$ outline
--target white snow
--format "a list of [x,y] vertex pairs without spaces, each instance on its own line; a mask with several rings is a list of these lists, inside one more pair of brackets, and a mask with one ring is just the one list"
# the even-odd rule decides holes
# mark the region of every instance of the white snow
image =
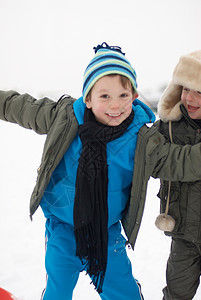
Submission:
[[[26,130],[15,125],[0,121],[0,135],[1,139],[0,156],[0,164],[1,168],[0,177],[0,254],[0,286],[8,290],[21,300],[39,300],[42,291],[45,286],[45,275],[44,258],[45,254],[44,241],[44,224],[45,220],[40,209],[35,214],[32,223],[29,218],[29,198],[36,179],[36,171],[39,165],[45,136],[40,136],[29,130]],[[138,237],[135,251],[127,250],[132,263],[134,276],[140,281],[145,300],[157,300],[162,299],[162,289],[165,284],[165,274],[166,262],[168,257],[170,244],[170,239],[157,229],[154,224],[155,219],[159,212],[159,200],[156,195],[159,187],[159,180],[150,179],[145,210],[139,236]],[[74,293],[73,300],[77,300],[100,299],[90,282],[90,280],[83,272],[80,277]],[[201,289],[199,289],[194,299],[201,299]]]

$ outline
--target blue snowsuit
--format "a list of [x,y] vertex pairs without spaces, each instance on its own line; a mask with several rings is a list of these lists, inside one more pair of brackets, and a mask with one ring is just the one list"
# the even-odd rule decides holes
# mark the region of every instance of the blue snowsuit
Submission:
[[[108,262],[103,287],[103,291],[100,295],[101,299],[106,300],[134,300],[143,299],[141,294],[139,285],[132,275],[132,271],[131,264],[126,252],[125,244],[126,240],[121,233],[121,227],[120,220],[129,198],[133,174],[135,149],[137,141],[137,135],[140,128],[146,123],[154,120],[154,115],[150,109],[144,104],[136,99],[133,104],[134,118],[131,124],[123,135],[107,144],[108,182]],[[85,269],[81,261],[76,255],[76,246],[73,225],[73,211],[77,168],[82,146],[78,133],[65,155],[53,173],[50,181],[44,194],[40,204],[46,218],[46,236],[47,240],[46,259],[47,285],[42,299],[47,300],[68,300],[72,299],[73,290],[77,282],[80,272]],[[81,97],[73,105],[75,115],[80,125],[83,123],[84,111],[86,106]]]

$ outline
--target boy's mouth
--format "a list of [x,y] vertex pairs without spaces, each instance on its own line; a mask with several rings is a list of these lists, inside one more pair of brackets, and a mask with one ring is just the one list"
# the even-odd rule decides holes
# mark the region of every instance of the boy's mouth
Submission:
[[200,107],[196,107],[194,106],[188,105],[188,111],[190,112],[194,112],[198,110],[199,108]]
[[118,117],[122,114],[120,113],[107,113],[108,116],[113,117]]

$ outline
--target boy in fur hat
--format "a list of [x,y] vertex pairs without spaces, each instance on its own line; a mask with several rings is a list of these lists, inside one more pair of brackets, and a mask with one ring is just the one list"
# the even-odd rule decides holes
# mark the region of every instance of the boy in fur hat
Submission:
[[[142,217],[145,199],[147,183],[150,175],[167,180],[171,179],[184,181],[201,179],[201,144],[192,146],[188,145],[184,146],[168,143],[155,125],[150,128],[144,124],[155,121],[154,115],[150,109],[138,99],[136,76],[135,71],[119,47],[111,47],[104,43],[95,48],[95,55],[85,71],[82,97],[76,100],[69,96],[63,96],[57,103],[47,98],[37,100],[27,94],[21,95],[14,91],[0,91],[0,119],[15,123],[41,134],[47,134],[45,145],[36,183],[30,202],[30,212],[31,218],[40,205],[46,218],[46,259],[47,285],[41,298],[45,300],[71,300],[80,272],[86,270],[91,279],[102,300],[138,300],[143,299],[138,282],[133,277],[131,265],[126,252],[126,243],[134,246]],[[126,240],[121,233],[121,223],[126,235]],[[185,161],[185,169],[176,168]]]
[[[167,278],[167,285],[163,291],[165,300],[189,300],[193,298],[199,285],[201,270],[201,180],[193,181],[191,178],[185,182],[183,182],[169,178],[170,182],[161,180],[160,190],[158,195],[161,200],[161,211],[163,214],[158,217],[156,221],[157,227],[165,231],[166,234],[172,237],[172,242],[170,255],[167,264],[166,276]],[[164,92],[159,102],[158,107],[159,115],[160,119],[159,124],[159,130],[164,136],[166,140],[176,144],[185,145],[192,145],[201,142],[201,50],[181,57],[174,70],[172,80]],[[171,221],[175,222],[171,229],[169,227]],[[180,167],[182,172],[185,162]],[[169,214],[170,222],[166,221]],[[164,219],[166,223],[164,226]]]

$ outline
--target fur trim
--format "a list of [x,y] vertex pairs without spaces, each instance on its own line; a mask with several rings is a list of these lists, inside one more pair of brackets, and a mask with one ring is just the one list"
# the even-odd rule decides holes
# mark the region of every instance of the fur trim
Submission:
[[173,80],[176,85],[179,85],[184,86],[190,89],[201,92],[201,49],[200,51],[194,52],[188,55],[182,56],[179,61],[179,62],[176,67],[173,74]]
[[183,86],[197,91],[201,91],[201,50],[194,52],[187,55],[181,56],[179,61],[174,70],[172,80],[164,92],[158,104],[158,108],[159,116],[163,122],[168,122],[169,120],[174,121],[178,121],[181,117],[181,112],[179,107],[181,103],[181,94]]
[[160,214],[156,219],[155,224],[158,229],[163,231],[172,232],[175,226],[175,221],[171,216],[164,213],[162,214]]
[[180,108],[181,100],[178,100],[181,96],[182,87],[174,84],[175,83],[171,82],[166,89],[163,94],[158,104],[158,111],[160,119],[165,122],[168,122],[169,120],[174,121],[178,121],[181,117],[182,116]]

